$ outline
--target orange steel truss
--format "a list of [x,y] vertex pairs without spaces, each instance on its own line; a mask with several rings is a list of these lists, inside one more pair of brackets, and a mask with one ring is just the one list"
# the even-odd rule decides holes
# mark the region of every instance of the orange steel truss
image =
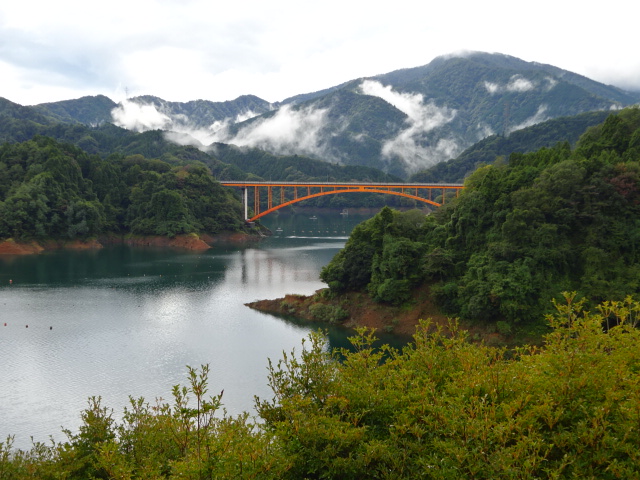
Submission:
[[[278,182],[264,181],[260,182],[252,181],[219,181],[222,185],[242,188],[245,211],[245,220],[254,221],[283,207],[302,201],[320,196],[345,193],[380,193],[401,196],[436,206],[440,206],[445,203],[446,192],[453,190],[458,195],[460,190],[464,188],[463,184],[448,183],[444,184],[428,183],[377,183],[355,182]],[[253,188],[254,217],[248,218],[248,195],[250,188]],[[261,191],[266,189],[267,199],[267,209],[261,213]],[[274,206],[274,189],[279,189],[279,203]],[[442,197],[442,204],[431,199],[435,196],[434,191]]]

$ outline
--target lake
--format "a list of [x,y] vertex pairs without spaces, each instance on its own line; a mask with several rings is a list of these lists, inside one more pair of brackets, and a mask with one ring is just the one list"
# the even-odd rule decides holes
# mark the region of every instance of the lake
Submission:
[[[90,396],[101,396],[103,405],[114,409],[114,418],[119,419],[130,395],[154,403],[157,397],[171,402],[171,386],[187,383],[187,366],[210,365],[209,392],[214,395],[224,389],[223,404],[231,415],[253,410],[254,396],[272,397],[267,384],[267,359],[279,360],[283,351],[300,350],[302,339],[319,326],[282,319],[250,309],[243,304],[254,300],[281,297],[288,293],[309,294],[325,286],[318,278],[320,269],[342,248],[352,227],[368,216],[325,214],[276,215],[262,220],[276,235],[249,246],[219,246],[203,252],[117,246],[91,251],[59,251],[30,256],[0,256],[0,441],[14,433],[16,448],[30,448],[32,435],[36,441],[47,441],[50,435],[57,441],[66,440],[61,427],[76,431],[80,423],[80,415]],[[332,347],[347,345],[348,331],[333,327],[327,336]]]

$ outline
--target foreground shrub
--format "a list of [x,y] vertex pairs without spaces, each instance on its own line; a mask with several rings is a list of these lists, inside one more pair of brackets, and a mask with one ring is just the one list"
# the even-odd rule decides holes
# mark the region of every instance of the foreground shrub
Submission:
[[0,444],[0,478],[98,478],[121,479],[179,478],[319,478],[538,479],[580,478],[615,479],[640,478],[640,333],[637,329],[640,305],[629,298],[623,302],[607,302],[593,312],[584,311],[584,301],[577,301],[574,294],[565,294],[566,304],[556,304],[556,313],[546,318],[553,328],[543,347],[524,347],[511,351],[471,343],[452,321],[449,335],[427,321],[420,325],[412,343],[401,351],[386,346],[374,348],[374,332],[362,328],[352,340],[354,350],[331,352],[322,333],[312,333],[300,352],[285,353],[277,363],[270,362],[268,379],[274,398],[255,400],[260,421],[252,422],[247,413],[232,419],[220,410],[222,394],[207,398],[209,366],[189,370],[189,387],[174,387],[174,404],[150,404],[134,399],[119,425],[95,397],[82,415],[84,425],[64,443],[47,446],[36,444],[31,451],[13,451],[10,439]]
[[317,320],[336,324],[341,322],[349,316],[348,312],[340,306],[320,303],[316,303],[309,306],[309,311],[313,317]]

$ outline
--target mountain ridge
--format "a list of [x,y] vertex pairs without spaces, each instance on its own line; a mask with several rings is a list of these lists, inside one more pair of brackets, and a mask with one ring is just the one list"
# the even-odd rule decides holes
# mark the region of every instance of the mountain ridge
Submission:
[[[437,57],[428,64],[352,80],[319,91],[295,95],[277,103],[270,103],[253,95],[243,95],[226,103],[197,100],[187,102],[171,102],[149,95],[130,98],[117,104],[102,95],[29,107],[49,121],[77,122],[92,125],[107,121],[133,131],[162,130],[176,133],[170,138],[177,143],[193,145],[204,150],[217,143],[262,149],[276,155],[302,155],[333,163],[374,167],[403,178],[456,157],[477,142],[492,135],[507,135],[511,132],[550,119],[593,111],[614,111],[640,101],[640,94],[596,82],[585,77],[553,66],[496,53],[467,52]],[[14,114],[29,115],[13,107]]]

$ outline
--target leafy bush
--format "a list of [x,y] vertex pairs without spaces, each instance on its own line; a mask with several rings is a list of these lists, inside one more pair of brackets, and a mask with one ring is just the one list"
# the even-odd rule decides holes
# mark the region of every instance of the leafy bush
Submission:
[[572,292],[555,304],[555,313],[546,317],[552,329],[543,347],[520,347],[506,355],[505,349],[469,343],[466,333],[452,321],[449,335],[423,321],[410,344],[402,350],[373,346],[376,339],[372,331],[360,328],[351,339],[353,350],[330,351],[322,332],[311,333],[299,352],[284,353],[279,362],[269,362],[268,381],[274,397],[256,400],[257,422],[250,422],[248,412],[231,418],[221,409],[222,393],[208,396],[208,366],[188,370],[188,385],[173,387],[173,402],[150,405],[142,399],[132,399],[119,422],[98,398],[91,398],[78,433],[68,432],[68,441],[49,445],[37,444],[29,451],[12,450],[12,438],[0,443],[0,477],[13,479],[158,478],[262,478],[285,479],[316,478],[473,479],[518,478],[527,480],[569,478],[627,479],[640,477],[640,367],[638,323],[640,304],[630,299],[603,303],[591,312],[584,310],[585,301]]
[[339,306],[320,303],[314,303],[309,307],[309,311],[316,320],[332,323],[339,323],[346,319],[349,315],[348,312]]

